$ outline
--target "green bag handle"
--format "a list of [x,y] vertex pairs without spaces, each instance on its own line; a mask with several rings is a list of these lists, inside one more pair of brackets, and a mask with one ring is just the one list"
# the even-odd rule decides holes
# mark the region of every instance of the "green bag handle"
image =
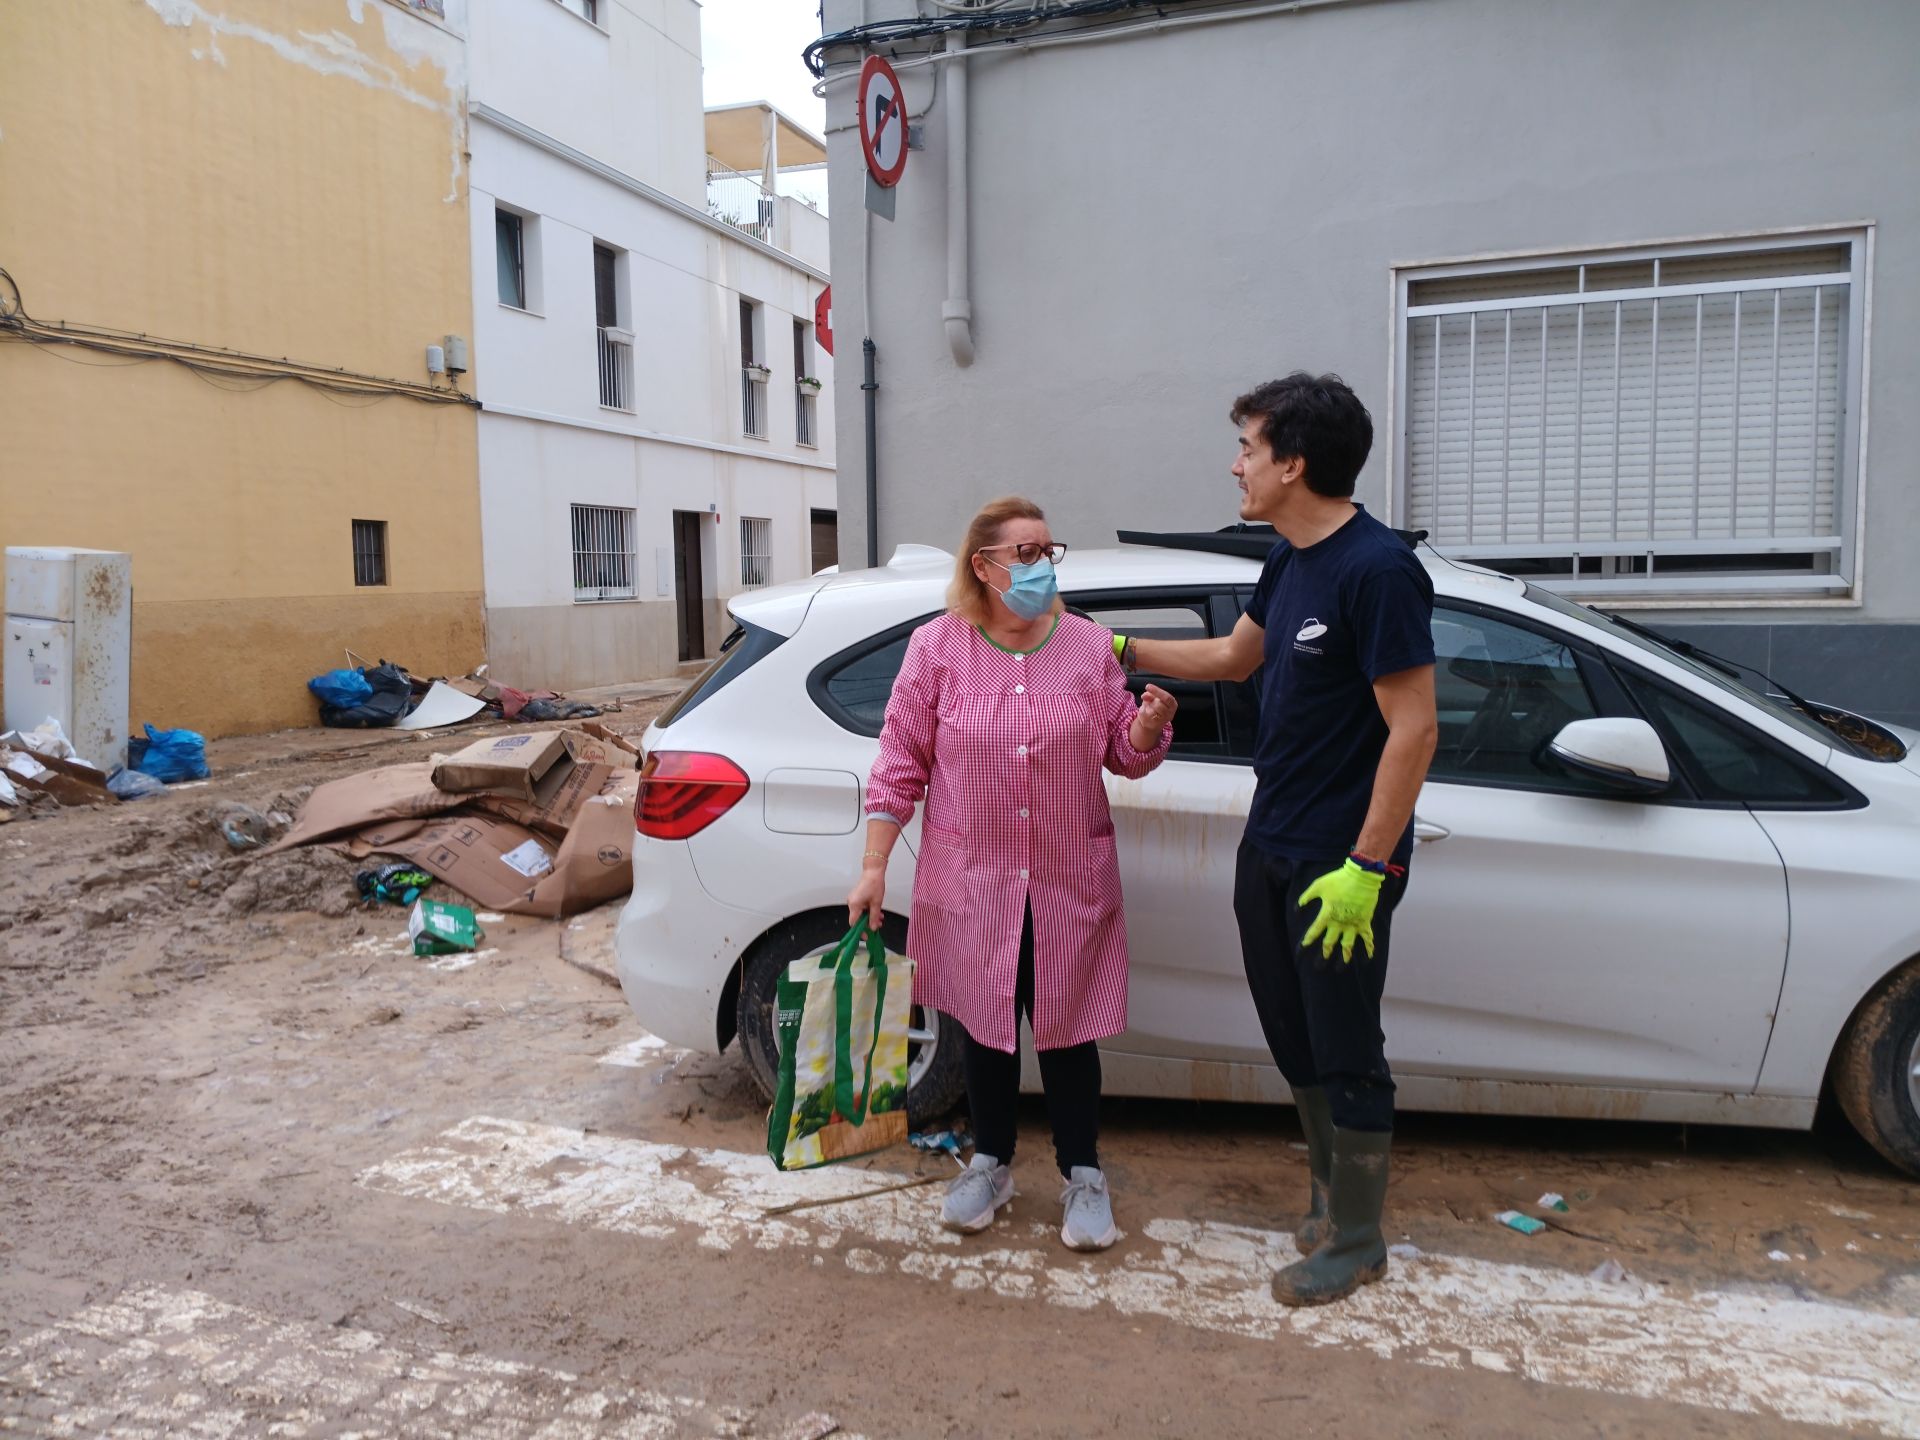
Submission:
[[[877,1050],[887,979],[884,944],[879,934],[869,929],[864,914],[839,944],[835,952],[835,1003],[836,1015],[834,1095],[835,1108],[844,1119],[857,1126],[864,1123],[870,1093],[874,1055]],[[865,1084],[856,1107],[854,1097],[854,1065],[851,1053],[852,995],[851,972],[864,934],[870,969],[876,975],[875,1018],[865,1065]]]

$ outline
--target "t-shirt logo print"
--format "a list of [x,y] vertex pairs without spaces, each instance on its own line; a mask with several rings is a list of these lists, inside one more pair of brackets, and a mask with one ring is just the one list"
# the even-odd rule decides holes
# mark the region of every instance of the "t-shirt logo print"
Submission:
[[1309,617],[1297,633],[1295,646],[1296,650],[1317,655],[1323,653],[1320,647],[1306,643],[1318,639],[1328,634],[1329,626],[1315,618]]

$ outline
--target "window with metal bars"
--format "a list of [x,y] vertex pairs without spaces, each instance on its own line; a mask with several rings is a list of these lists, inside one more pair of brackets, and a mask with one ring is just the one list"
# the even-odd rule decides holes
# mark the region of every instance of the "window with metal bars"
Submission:
[[387,547],[387,522],[371,520],[354,519],[351,523],[355,586],[385,586],[388,582]]
[[771,582],[771,520],[766,518],[741,517],[741,583],[743,587],[765,586]]
[[571,521],[575,601],[584,602],[633,599],[637,594],[635,580],[634,513],[632,509],[575,504],[571,508]]
[[1865,235],[1857,231],[1720,246],[1699,245],[1402,271],[1397,494],[1405,525],[1430,530],[1434,546],[1453,556],[1532,578],[1551,588],[1612,594],[1844,593],[1851,587],[1858,425],[1859,318],[1854,309],[1864,286]]

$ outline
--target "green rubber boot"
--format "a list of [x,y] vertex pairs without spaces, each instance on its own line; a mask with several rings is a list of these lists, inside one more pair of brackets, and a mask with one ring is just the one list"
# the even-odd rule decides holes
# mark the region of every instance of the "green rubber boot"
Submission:
[[1310,1255],[1278,1272],[1271,1283],[1275,1301],[1288,1306],[1315,1306],[1337,1301],[1386,1276],[1388,1256],[1380,1224],[1386,1194],[1391,1133],[1355,1131],[1332,1127],[1329,1196],[1330,1239]]
[[1291,1091],[1307,1147],[1310,1173],[1310,1202],[1308,1212],[1294,1231],[1296,1242],[1302,1257],[1310,1254],[1332,1236],[1328,1215],[1328,1200],[1333,1122],[1324,1090],[1319,1087],[1298,1087]]

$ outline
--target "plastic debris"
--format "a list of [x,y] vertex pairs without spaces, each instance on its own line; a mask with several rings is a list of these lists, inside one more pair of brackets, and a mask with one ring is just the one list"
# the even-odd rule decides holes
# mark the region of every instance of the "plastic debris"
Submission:
[[265,814],[243,804],[231,803],[215,811],[215,822],[230,847],[238,852],[258,848],[270,842],[278,832],[287,829],[291,823],[290,817],[278,812]]
[[1771,1261],[1778,1262],[1789,1262],[1793,1257],[1786,1252],[1777,1249],[1769,1252],[1768,1257]]
[[129,751],[130,767],[150,775],[168,784],[208,779],[210,772],[206,757],[206,743],[203,735],[189,730],[158,730],[150,724],[145,725],[145,741],[131,740]]
[[1538,1208],[1547,1209],[1565,1213],[1569,1212],[1569,1207],[1564,1197],[1557,1192],[1550,1191],[1542,1195],[1537,1203]]
[[359,872],[356,876],[356,887],[361,900],[366,903],[384,902],[405,905],[413,904],[422,891],[435,882],[435,876],[403,861],[382,866],[377,869]]
[[1597,1282],[1611,1284],[1626,1283],[1630,1278],[1629,1274],[1617,1260],[1608,1258],[1588,1274],[1588,1278]]
[[914,1132],[909,1135],[909,1142],[916,1150],[932,1153],[944,1152],[952,1156],[956,1163],[965,1168],[959,1152],[972,1144],[972,1136],[964,1130],[952,1129],[934,1132]]
[[108,778],[106,787],[123,802],[155,794],[165,793],[166,787],[163,782],[141,771],[123,768],[115,770]]
[[1512,1209],[1496,1213],[1493,1217],[1496,1222],[1524,1235],[1530,1236],[1539,1233],[1548,1227],[1543,1222]]

